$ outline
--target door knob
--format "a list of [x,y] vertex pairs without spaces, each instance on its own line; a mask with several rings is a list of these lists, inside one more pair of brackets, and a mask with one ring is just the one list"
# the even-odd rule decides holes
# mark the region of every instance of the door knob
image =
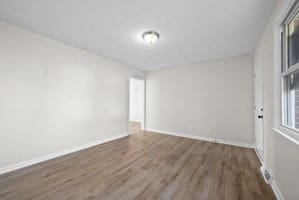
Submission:
[[263,118],[263,115],[258,115],[259,120],[261,118]]

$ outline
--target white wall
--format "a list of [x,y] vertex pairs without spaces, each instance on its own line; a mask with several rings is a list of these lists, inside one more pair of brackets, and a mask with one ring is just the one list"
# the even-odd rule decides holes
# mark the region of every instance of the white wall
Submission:
[[0,168],[16,163],[81,145],[127,132],[129,117],[129,77],[137,76],[141,78],[145,76],[144,72],[118,64],[82,50],[51,40],[41,36],[0,22]]
[[174,132],[197,136],[211,137],[214,138],[249,144],[253,144],[253,55],[244,55],[240,56],[203,63],[182,66],[149,72],[147,76],[146,93],[146,128],[148,129]]
[[273,48],[273,21],[277,16],[282,6],[283,0],[278,0],[272,15],[255,52],[255,59],[258,59],[262,55],[264,59],[263,80],[264,78],[264,141],[265,139],[264,146],[265,150],[264,154],[265,160],[265,165],[273,174],[275,181],[283,195],[285,200],[297,200],[299,196],[298,184],[299,176],[299,146],[271,129],[274,127],[274,99],[276,98],[274,95],[274,66],[273,59],[274,61]]
[[144,80],[136,79],[130,79],[130,121],[142,122],[143,124],[144,120],[144,116],[145,102],[145,84]]

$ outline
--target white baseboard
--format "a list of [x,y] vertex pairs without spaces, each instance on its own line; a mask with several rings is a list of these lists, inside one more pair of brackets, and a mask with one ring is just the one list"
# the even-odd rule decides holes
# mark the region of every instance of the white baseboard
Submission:
[[128,136],[128,133],[124,133],[126,134],[122,134],[111,137],[104,139],[97,140],[97,141],[75,147],[68,149],[55,153],[46,155],[33,159],[25,161],[11,165],[4,167],[0,168],[0,174],[2,174],[10,172],[15,170],[33,165],[41,162],[55,158],[68,154],[85,149],[101,144],[108,142],[124,137]]
[[[277,184],[274,176],[272,171],[268,169],[263,165],[260,169],[260,171],[266,183],[270,185],[274,193],[277,200],[284,200],[284,198]],[[265,170],[267,170],[271,177],[269,181],[265,178],[264,173]]]
[[277,199],[278,200],[284,200],[284,198],[282,194],[277,185],[275,180],[273,180],[271,184],[271,187]]
[[259,160],[261,165],[264,165],[263,159],[261,157],[256,147],[254,147],[255,152]]
[[159,133],[164,134],[175,136],[188,138],[195,139],[212,142],[224,144],[236,146],[249,148],[253,148],[256,147],[252,144],[250,144],[225,140],[214,138],[201,136],[197,136],[183,133],[175,133],[170,131],[158,130],[146,128],[145,130],[151,132]]
[[[258,158],[262,166],[260,169],[261,174],[264,179],[265,182],[270,185],[274,193],[277,200],[284,200],[284,198],[279,188],[278,187],[274,177],[273,172],[265,167],[264,163],[259,154],[256,148],[255,147],[255,151]],[[264,171],[266,170],[270,173],[271,179],[269,180],[268,181],[264,175]]]

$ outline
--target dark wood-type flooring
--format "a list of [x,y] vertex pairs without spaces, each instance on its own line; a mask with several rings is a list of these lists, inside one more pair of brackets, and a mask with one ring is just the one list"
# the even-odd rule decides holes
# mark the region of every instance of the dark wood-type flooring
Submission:
[[29,167],[8,173],[0,176],[0,200],[25,200],[29,199],[56,200],[77,200],[81,199],[98,200],[141,200],[145,199],[174,200],[271,200],[275,198],[271,189],[264,181],[259,171],[260,164],[254,150],[250,149],[178,137],[170,136],[154,133],[146,132],[130,136],[48,161]]

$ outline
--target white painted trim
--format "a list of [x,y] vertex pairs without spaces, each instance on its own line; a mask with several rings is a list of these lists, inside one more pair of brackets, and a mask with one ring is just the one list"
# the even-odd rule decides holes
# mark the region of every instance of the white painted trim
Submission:
[[51,154],[45,155],[40,157],[25,161],[21,162],[15,164],[0,168],[0,174],[4,174],[15,170],[33,165],[41,162],[55,158],[68,154],[85,149],[101,144],[108,142],[128,136],[128,133],[124,133],[126,134],[121,134],[104,139],[97,140],[97,141],[71,148],[63,150],[62,151]]
[[175,133],[170,131],[158,130],[146,128],[145,130],[151,132],[152,132],[169,135],[175,136],[188,138],[200,140],[212,142],[224,144],[236,146],[250,148],[255,148],[253,144],[250,144],[238,142],[233,141],[225,140],[214,138],[202,136],[198,136],[182,133]]
[[259,153],[255,145],[254,149],[257,156],[262,166],[264,163],[264,162]]
[[275,180],[273,180],[271,184],[271,187],[277,199],[278,200],[285,200],[285,199],[282,194],[277,185]]
[[[263,165],[260,169],[261,174],[263,177],[266,183],[270,185],[274,193],[277,200],[285,200],[285,199],[282,194],[275,180],[275,176],[274,178],[273,173],[272,171],[268,169]],[[264,171],[267,170],[271,177],[271,178],[268,182],[266,179],[264,175]]]
[[[288,131],[284,130],[286,131],[284,132],[276,128],[272,128],[273,131],[279,134],[290,141],[296,144],[297,145],[299,145],[299,140],[296,139],[294,135],[294,137],[290,136],[292,134],[290,133],[284,133]],[[281,127],[280,129],[282,129]]]
[[292,7],[296,2],[296,0],[284,0],[282,3],[280,10],[279,10],[277,15],[273,22],[273,49],[274,79],[274,92],[273,96],[274,102],[274,123],[273,130],[285,138],[293,142],[298,145],[299,143],[299,134],[296,132],[287,128],[282,126],[282,121],[283,112],[282,105],[283,99],[282,101],[281,86],[282,88],[281,81],[281,50],[280,33],[281,25],[284,21],[289,12]]

